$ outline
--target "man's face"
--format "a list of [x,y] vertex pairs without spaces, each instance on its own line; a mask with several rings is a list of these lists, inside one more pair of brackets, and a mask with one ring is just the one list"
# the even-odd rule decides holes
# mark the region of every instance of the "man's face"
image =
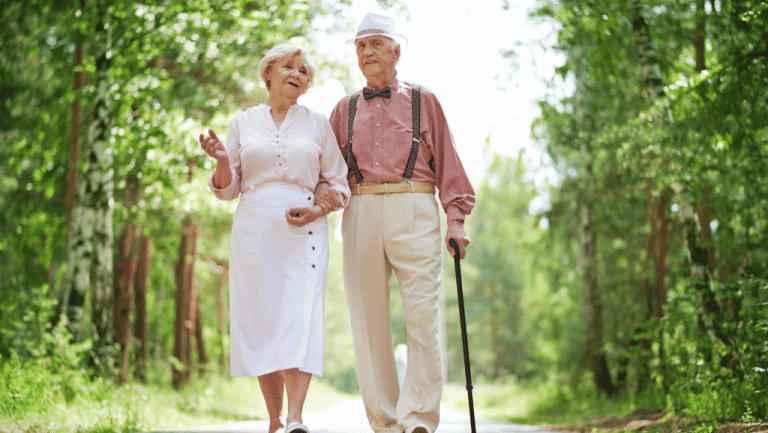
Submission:
[[356,52],[360,69],[366,78],[380,77],[384,76],[388,78],[395,74],[395,66],[400,55],[400,47],[387,37],[379,36],[371,36],[360,39],[356,42]]

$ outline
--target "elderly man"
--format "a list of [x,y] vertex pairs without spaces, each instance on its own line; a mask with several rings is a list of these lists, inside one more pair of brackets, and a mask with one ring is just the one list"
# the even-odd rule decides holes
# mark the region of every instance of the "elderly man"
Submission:
[[[400,41],[407,42],[403,36],[396,33],[393,21],[385,16],[369,13],[359,26],[354,42],[360,68],[367,81],[366,88],[343,98],[335,107],[329,120],[349,169],[348,179],[352,193],[351,200],[343,215],[344,282],[350,311],[359,385],[371,427],[376,432],[434,433],[438,424],[442,383],[437,321],[442,262],[440,216],[435,196],[435,188],[447,217],[446,245],[451,237],[457,240],[459,251],[447,250],[463,258],[469,241],[463,225],[475,202],[475,194],[457,154],[449,128],[438,100],[430,90],[397,78],[396,66],[401,54]],[[407,334],[407,366],[402,390],[398,382],[390,321],[388,284],[393,269],[399,282]]]

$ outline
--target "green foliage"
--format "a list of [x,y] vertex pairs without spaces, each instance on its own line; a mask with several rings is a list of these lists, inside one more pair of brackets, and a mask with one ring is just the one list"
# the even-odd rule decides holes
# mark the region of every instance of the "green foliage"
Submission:
[[[530,205],[537,193],[534,183],[526,178],[526,161],[522,152],[517,158],[488,155],[489,163],[487,174],[477,187],[477,205],[468,221],[468,230],[472,239],[462,270],[468,328],[471,344],[471,361],[475,367],[472,372],[478,377],[497,379],[512,374],[518,376],[531,376],[538,372],[531,352],[537,352],[537,336],[541,331],[540,321],[546,320],[541,305],[545,300],[538,295],[542,289],[534,264],[536,260],[535,248],[542,232],[535,219],[529,212]],[[454,380],[461,380],[463,369],[458,309],[452,269],[453,259],[447,255],[444,282],[446,293],[446,323],[449,347],[453,348],[449,355],[449,370]]]
[[13,353],[9,358],[0,358],[0,395],[6,396],[0,402],[0,412],[5,417],[11,417],[34,410],[43,409],[53,401],[54,397],[50,384],[52,375],[50,371],[43,366],[32,363],[23,366],[17,355]]
[[[575,216],[585,200],[593,198],[600,297],[606,358],[625,399],[643,395],[663,396],[659,406],[703,421],[738,419],[746,414],[753,419],[765,419],[766,299],[764,281],[768,278],[764,223],[768,210],[765,193],[768,119],[768,59],[764,41],[768,38],[764,2],[702,2],[568,0],[556,2],[540,1],[532,16],[558,25],[558,39],[552,47],[566,58],[557,70],[566,85],[575,84],[576,93],[539,102],[543,113],[531,128],[534,136],[548,152],[561,176],[549,195],[547,249],[557,259],[546,262],[546,274],[552,287],[561,287],[568,305],[579,305],[584,299],[577,279],[570,278],[580,260],[576,242],[583,228]],[[665,193],[672,198],[661,214],[666,222],[666,300],[662,318],[650,318],[651,307],[644,292],[655,285],[654,259],[659,250],[650,236],[659,224],[648,215]],[[570,371],[570,387],[578,389],[587,367],[581,354],[562,350],[552,359],[559,364],[559,375]],[[689,257],[708,254],[703,249],[713,252],[703,278]],[[698,224],[690,225],[681,208],[699,206]],[[574,321],[583,321],[577,308],[568,316]],[[580,330],[569,344],[583,344]],[[696,37],[703,37],[702,52],[696,50]],[[703,239],[704,245],[688,245],[692,240]],[[691,238],[684,235],[690,226],[695,232]]]
[[[108,2],[108,17],[99,16],[96,2],[87,2],[85,9],[43,0],[24,3],[9,3],[0,8],[0,22],[6,30],[0,34],[0,114],[0,158],[7,162],[0,167],[0,338],[0,354],[7,356],[14,350],[22,360],[49,356],[51,324],[57,322],[62,279],[66,272],[67,211],[65,204],[73,102],[82,104],[83,120],[81,135],[73,141],[87,147],[86,133],[93,111],[97,54],[94,50],[95,28],[108,20],[111,49],[108,58],[110,125],[108,133],[115,182],[114,231],[119,234],[129,220],[153,240],[148,301],[151,356],[167,360],[172,349],[175,285],[173,270],[176,262],[182,222],[189,214],[200,228],[198,276],[199,301],[204,335],[218,340],[216,291],[220,273],[211,263],[227,259],[229,231],[235,203],[223,203],[215,199],[205,185],[213,168],[211,160],[200,151],[197,136],[211,126],[224,137],[234,112],[262,102],[267,96],[257,70],[261,55],[278,42],[288,40],[313,48],[312,25],[318,17],[337,15],[349,7],[349,2],[317,2],[306,0],[257,1],[200,1],[147,4],[126,1]],[[96,341],[89,319],[90,299],[85,299],[83,316],[70,317],[75,345]],[[139,179],[139,202],[128,207],[123,193],[129,178]],[[104,372],[112,371],[111,361],[94,352],[86,364],[100,364]],[[212,360],[228,350],[226,340],[207,347]],[[84,86],[75,94],[73,84],[75,71],[84,72]],[[335,74],[336,65],[316,59],[324,74]],[[84,47],[83,67],[75,67],[77,46]],[[338,355],[344,362],[338,369],[347,371],[351,362],[348,356]],[[347,25],[341,19],[333,21],[343,29]],[[82,160],[72,168],[85,165]]]
[[[755,279],[723,286],[718,291],[720,298],[733,308],[721,312],[720,317],[713,318],[728,327],[727,334],[732,340],[730,345],[705,330],[695,319],[701,307],[695,298],[680,292],[673,293],[668,300],[665,319],[660,325],[665,338],[665,369],[671,382],[669,388],[669,403],[673,411],[686,413],[697,419],[739,419],[744,413],[761,420],[768,417],[768,406],[764,395],[768,392],[767,353],[768,334],[763,324],[768,320],[768,282]],[[728,316],[737,311],[739,315],[739,321],[735,323],[728,321]]]

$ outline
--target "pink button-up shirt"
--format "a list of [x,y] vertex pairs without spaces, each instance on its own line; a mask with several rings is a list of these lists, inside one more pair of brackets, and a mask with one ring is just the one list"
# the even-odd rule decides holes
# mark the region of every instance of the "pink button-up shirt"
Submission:
[[[388,84],[392,92],[392,98],[377,97],[366,100],[360,95],[353,130],[352,149],[365,184],[384,182],[389,183],[402,182],[404,173],[412,146],[413,132],[411,99],[413,84],[395,78]],[[470,214],[475,204],[475,194],[457,153],[449,127],[441,106],[434,94],[420,85],[420,146],[411,181],[433,184],[437,187],[440,201],[449,220],[461,219]],[[345,160],[349,163],[348,146],[348,130],[349,108],[352,94],[344,97],[335,107],[330,117],[331,125]],[[351,167],[347,176],[350,185],[358,184]],[[430,165],[430,160],[434,166],[434,172]]]

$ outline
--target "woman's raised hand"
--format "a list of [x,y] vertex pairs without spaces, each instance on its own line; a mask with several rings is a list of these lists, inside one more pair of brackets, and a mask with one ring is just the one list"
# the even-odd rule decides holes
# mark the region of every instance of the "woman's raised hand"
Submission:
[[218,163],[222,163],[227,167],[229,164],[229,159],[225,147],[212,129],[208,129],[209,136],[207,137],[200,133],[199,139],[201,146],[205,152],[207,154],[211,157],[216,159]]

